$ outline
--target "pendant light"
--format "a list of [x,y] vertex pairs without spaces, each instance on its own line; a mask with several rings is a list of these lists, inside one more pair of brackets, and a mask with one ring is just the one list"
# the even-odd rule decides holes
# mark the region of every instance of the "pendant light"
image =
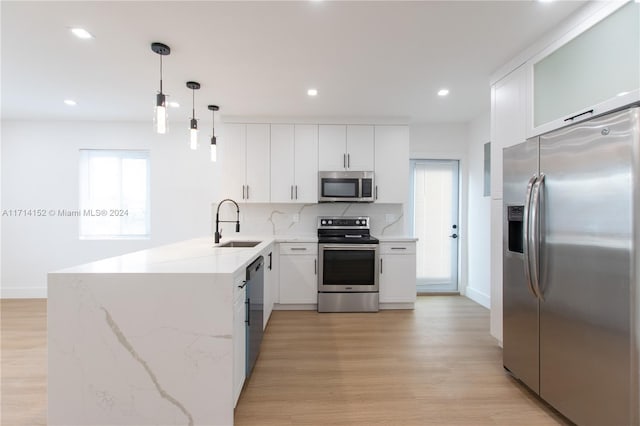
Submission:
[[195,90],[200,89],[200,85],[198,82],[190,81],[185,84],[188,88],[192,89],[192,117],[190,121],[190,146],[192,150],[196,150],[198,146],[197,127],[197,120],[195,117]]
[[166,96],[163,92],[162,79],[162,57],[170,54],[170,47],[160,42],[153,42],[151,46],[152,51],[160,55],[160,90],[156,97],[156,104],[155,108],[154,121],[156,132],[160,134],[165,134],[167,130],[167,113]]
[[219,107],[216,105],[208,105],[208,109],[212,111],[212,132],[210,149],[211,151],[211,160],[212,162],[216,162],[217,158],[217,149],[215,133],[215,126],[214,122],[215,118],[215,112],[219,110]]

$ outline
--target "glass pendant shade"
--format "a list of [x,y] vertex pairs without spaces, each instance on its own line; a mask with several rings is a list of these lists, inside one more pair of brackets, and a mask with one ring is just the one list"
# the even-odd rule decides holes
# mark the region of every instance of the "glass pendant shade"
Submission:
[[197,150],[198,146],[198,137],[197,120],[195,119],[191,119],[190,128],[190,148],[193,150]]
[[217,160],[217,151],[216,138],[214,134],[211,139],[211,143],[210,147],[211,153],[211,160],[212,162],[216,162]]
[[155,109],[154,120],[154,125],[157,133],[161,134],[165,134],[167,131],[167,117],[166,98],[164,94],[161,93],[157,95],[157,100]]

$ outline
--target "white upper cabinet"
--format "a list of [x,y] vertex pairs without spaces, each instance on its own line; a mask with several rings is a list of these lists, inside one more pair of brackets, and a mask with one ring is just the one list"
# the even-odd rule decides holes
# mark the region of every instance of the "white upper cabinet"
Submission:
[[219,151],[217,160],[220,164],[223,172],[220,174],[221,178],[221,194],[222,198],[230,198],[234,200],[240,201],[244,200],[246,173],[246,125],[242,124],[225,124],[222,129],[221,136],[218,142],[218,149]]
[[270,184],[269,180],[270,172],[270,124],[247,124],[246,136],[246,184],[245,201],[252,202],[270,202]]
[[289,203],[293,202],[306,203],[317,203],[318,140],[318,125],[271,124],[271,202]]
[[271,124],[271,202],[294,202],[293,186],[295,181],[294,175],[295,173],[294,160],[294,126],[287,124]]
[[527,98],[526,91],[526,75],[524,64],[493,85],[491,92],[492,97],[491,120],[491,199],[502,199],[503,187],[502,165],[503,148],[504,148],[526,141],[526,102]]
[[376,202],[385,203],[406,203],[409,192],[409,130],[408,126],[375,126],[375,198]]
[[374,135],[373,126],[367,125],[319,125],[319,171],[370,171],[374,169]]
[[374,170],[374,127],[369,125],[348,125],[346,130],[347,138],[347,147],[346,151],[347,157],[347,170],[354,171],[370,171]]
[[295,153],[294,158],[295,168],[294,193],[295,201],[301,203],[316,203],[318,200],[318,125],[295,125]]
[[224,138],[218,143],[220,152],[219,159],[223,171],[221,195],[225,198],[231,198],[237,201],[252,202],[270,202],[270,185],[269,181],[270,171],[270,137],[269,124],[225,124],[223,131]]
[[346,126],[342,125],[319,125],[319,171],[341,171],[346,169]]
[[640,3],[630,2],[621,7],[613,2],[598,15],[585,22],[529,61],[529,70],[533,96],[533,102],[528,121],[528,135],[533,136],[592,117],[636,101],[640,99]]

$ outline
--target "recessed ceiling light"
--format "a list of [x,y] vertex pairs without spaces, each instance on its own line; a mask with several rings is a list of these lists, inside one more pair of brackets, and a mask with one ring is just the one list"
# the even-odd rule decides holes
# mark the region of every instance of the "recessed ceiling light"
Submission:
[[86,30],[82,28],[71,28],[71,32],[77,37],[81,39],[91,39],[95,37]]
[[169,104],[168,105],[173,108],[179,108],[180,106],[181,105],[177,102],[175,101],[171,101],[167,103]]
[[440,89],[437,94],[442,97],[447,96],[449,94],[449,90],[447,89]]
[[555,0],[537,0],[538,2],[545,3],[550,3],[554,1]]
[[77,104],[77,102],[73,100],[69,99],[65,99],[67,100],[64,100],[64,103],[69,106],[76,106]]
[[318,93],[317,89],[315,89],[311,88],[310,90],[309,88],[307,92],[308,96],[317,96]]

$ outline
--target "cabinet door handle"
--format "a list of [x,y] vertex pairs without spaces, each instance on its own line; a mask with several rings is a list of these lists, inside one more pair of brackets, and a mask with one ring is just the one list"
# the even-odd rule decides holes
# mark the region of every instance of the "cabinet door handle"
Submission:
[[248,297],[246,301],[245,300],[246,310],[246,321],[245,321],[248,326],[250,326],[250,300]]
[[244,283],[243,284],[238,286],[238,288],[244,288],[246,286],[247,282],[246,280],[242,282]]
[[383,260],[384,259],[380,258],[380,274],[383,274]]
[[295,185],[295,198],[297,201],[298,197],[298,187],[299,186]]
[[317,259],[314,259],[314,275],[317,275]]
[[375,185],[375,198],[377,201],[378,197],[378,187],[379,186]]
[[268,269],[271,270],[272,270],[272,252],[270,252],[268,256],[269,258],[269,264]]
[[245,197],[245,185],[242,185],[242,198],[244,201]]
[[391,247],[391,250],[406,250],[406,247]]
[[343,168],[347,168],[346,163],[346,154],[343,154]]
[[290,249],[293,251],[305,251],[308,249],[304,247],[294,247]]
[[347,154],[347,168],[350,168],[350,154]]
[[246,199],[248,200],[250,198],[249,195],[249,185],[246,185]]
[[290,199],[293,200],[293,185],[291,185],[290,192]]

